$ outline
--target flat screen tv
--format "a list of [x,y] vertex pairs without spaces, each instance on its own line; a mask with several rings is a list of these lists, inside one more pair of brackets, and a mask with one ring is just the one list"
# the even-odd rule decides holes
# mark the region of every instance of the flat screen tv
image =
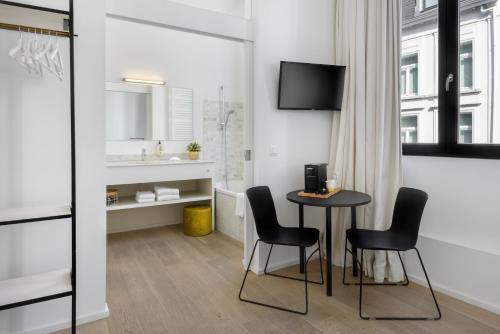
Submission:
[[280,66],[278,109],[297,110],[341,110],[342,101],[344,86],[345,70],[345,66],[302,63],[281,61]]

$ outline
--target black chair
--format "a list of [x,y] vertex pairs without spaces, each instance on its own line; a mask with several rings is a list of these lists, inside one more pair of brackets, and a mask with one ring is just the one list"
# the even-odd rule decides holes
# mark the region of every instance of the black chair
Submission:
[[[400,188],[397,197],[394,209],[392,223],[391,227],[386,231],[379,231],[359,229],[350,229],[346,231],[345,251],[344,262],[345,264],[347,251],[352,254],[351,250],[347,249],[347,240],[352,246],[361,250],[361,258],[359,262],[357,259],[357,253],[353,255],[361,269],[359,274],[360,278],[359,283],[353,283],[360,286],[359,305],[359,314],[362,319],[367,320],[439,320],[441,317],[441,312],[421,257],[416,245],[421,218],[428,198],[427,194],[420,190],[409,188]],[[373,317],[363,316],[362,311],[362,297],[363,285],[408,285],[409,283],[405,267],[401,258],[400,252],[412,249],[416,251],[428,284],[438,313],[438,317]],[[363,255],[365,249],[372,250],[384,250],[397,252],[402,265],[406,281],[403,283],[363,283],[363,275],[362,271]],[[352,283],[345,283],[345,267],[344,265],[343,278],[343,283],[348,286]]]
[[[253,212],[257,233],[259,238],[255,243],[239,293],[239,300],[280,310],[299,314],[306,315],[308,311],[308,293],[307,286],[308,282],[316,284],[324,284],[321,260],[321,251],[319,237],[319,230],[312,228],[296,228],[282,227],[278,221],[274,204],[270,189],[266,186],[261,186],[248,189],[246,192],[248,198]],[[256,248],[260,241],[271,245],[263,274],[277,277],[301,281],[305,282],[305,311],[303,312],[250,300],[241,297],[244,286],[252,261]],[[274,245],[279,245],[305,247],[311,247],[318,242],[318,247],[307,259],[304,251],[305,269],[305,278],[303,279],[268,273],[267,268],[271,254]],[[318,250],[320,256],[321,282],[308,281],[307,276],[307,264],[310,259]]]

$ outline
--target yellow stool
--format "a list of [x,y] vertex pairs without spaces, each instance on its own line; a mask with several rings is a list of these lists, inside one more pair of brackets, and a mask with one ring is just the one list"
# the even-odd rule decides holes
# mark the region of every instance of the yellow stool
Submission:
[[194,205],[184,207],[183,214],[183,224],[184,234],[190,236],[197,237],[206,235],[212,233],[212,211],[211,206],[207,205]]

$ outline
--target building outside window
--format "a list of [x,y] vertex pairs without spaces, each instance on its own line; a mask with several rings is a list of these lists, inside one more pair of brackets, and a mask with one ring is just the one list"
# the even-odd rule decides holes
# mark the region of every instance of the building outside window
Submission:
[[414,95],[418,95],[418,54],[403,56],[401,60],[401,93],[403,96]]
[[472,113],[473,112],[470,111],[466,112],[460,112],[459,119],[460,124],[459,125],[459,143],[464,144],[472,144],[473,142],[473,120]]
[[473,89],[473,50],[472,41],[468,42],[462,43],[460,47],[460,78],[461,88],[469,89]]
[[404,143],[417,143],[418,141],[418,116],[416,115],[405,115],[401,116],[401,142]]
[[438,1],[439,0],[420,0],[421,2],[421,11],[422,11],[436,7],[437,7]]

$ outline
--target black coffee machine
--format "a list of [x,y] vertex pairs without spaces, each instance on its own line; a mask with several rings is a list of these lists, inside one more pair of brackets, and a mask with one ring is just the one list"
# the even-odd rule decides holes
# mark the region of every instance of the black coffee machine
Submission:
[[309,193],[315,193],[322,194],[327,192],[326,188],[327,172],[327,163],[318,163],[316,164],[311,164],[305,165],[305,188],[304,192]]

